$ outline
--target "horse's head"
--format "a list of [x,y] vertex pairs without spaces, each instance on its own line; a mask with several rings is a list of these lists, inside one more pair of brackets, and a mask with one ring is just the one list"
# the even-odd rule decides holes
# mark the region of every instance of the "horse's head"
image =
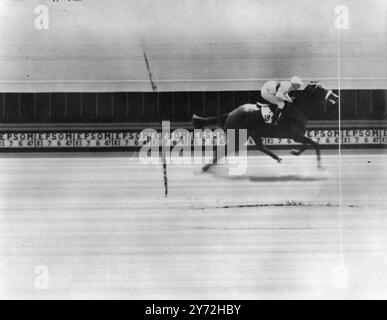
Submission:
[[338,101],[339,97],[330,90],[326,89],[321,83],[317,82],[311,82],[306,86],[304,90],[303,90],[305,95],[316,101],[323,102],[331,105],[335,105]]

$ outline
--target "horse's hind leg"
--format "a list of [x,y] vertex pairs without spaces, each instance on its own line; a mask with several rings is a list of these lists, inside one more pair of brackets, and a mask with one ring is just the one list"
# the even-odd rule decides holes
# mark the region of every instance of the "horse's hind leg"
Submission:
[[213,165],[217,163],[218,159],[217,150],[215,149],[212,161],[211,162],[207,164],[202,167],[202,172],[207,172]]
[[202,167],[202,172],[207,172],[212,166],[216,164],[218,159],[217,158],[217,154],[215,150],[214,156],[212,162],[211,162],[207,164]]
[[[235,135],[229,132],[228,133],[227,135],[225,144],[220,146],[215,146],[214,154],[212,162],[205,165],[202,169],[203,172],[207,172],[212,166],[219,163],[221,159],[222,159],[227,155],[227,156],[231,156],[232,154],[239,155],[240,149],[239,130],[235,128]],[[227,150],[227,154],[226,153]]]
[[207,172],[213,165],[213,163],[209,163],[207,164],[202,167],[202,172]]
[[[223,154],[219,154],[218,152],[218,148],[216,145],[214,152],[213,161],[207,164],[202,167],[202,172],[207,172],[212,166],[217,164],[224,156],[224,151]],[[226,148],[226,145],[223,147]]]

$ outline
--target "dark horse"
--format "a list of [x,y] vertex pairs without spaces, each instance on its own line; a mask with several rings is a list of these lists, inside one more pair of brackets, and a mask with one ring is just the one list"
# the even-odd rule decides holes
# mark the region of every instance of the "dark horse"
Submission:
[[[231,129],[247,129],[247,135],[253,139],[256,145],[256,148],[281,163],[281,158],[266,148],[263,144],[262,137],[267,137],[291,139],[302,144],[299,148],[292,151],[292,155],[299,155],[305,151],[310,144],[316,151],[318,167],[321,167],[320,150],[318,143],[305,136],[307,121],[315,106],[321,106],[322,103],[336,104],[338,100],[338,96],[331,91],[324,88],[320,83],[312,82],[302,91],[295,91],[291,93],[294,102],[286,105],[276,127],[271,124],[266,124],[261,113],[262,104],[258,103],[254,104],[245,104],[240,106],[229,113],[216,117],[212,117],[206,118],[193,115],[192,120],[194,128],[199,129],[216,124],[224,130]],[[214,162],[203,166],[203,171],[207,171],[212,165],[217,163],[219,158],[215,150]]]

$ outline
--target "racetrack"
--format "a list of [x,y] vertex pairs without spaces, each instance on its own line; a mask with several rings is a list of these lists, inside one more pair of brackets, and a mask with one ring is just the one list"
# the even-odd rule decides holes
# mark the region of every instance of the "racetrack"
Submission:
[[[282,165],[265,156],[249,155],[247,174],[237,177],[228,175],[224,165],[207,174],[200,173],[200,165],[168,165],[169,197],[164,199],[161,165],[144,166],[134,157],[97,154],[5,155],[0,158],[0,298],[57,298],[204,299],[319,298],[387,298],[387,195],[386,180],[387,156],[385,151],[344,151],[339,181],[339,157],[332,151],[323,151],[324,172],[317,170],[315,156],[310,151],[298,158],[285,154]],[[39,277],[37,266],[45,266],[48,272],[48,289],[37,289],[35,283]]]

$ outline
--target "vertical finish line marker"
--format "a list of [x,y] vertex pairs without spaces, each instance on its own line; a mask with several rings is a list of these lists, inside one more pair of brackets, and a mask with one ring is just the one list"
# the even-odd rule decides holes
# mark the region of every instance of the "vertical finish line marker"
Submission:
[[167,146],[168,148],[170,147],[166,145],[166,138],[167,140],[166,134],[169,134],[169,121],[162,121],[161,141],[163,143],[161,144],[162,150],[162,165],[163,169],[164,189],[164,194],[166,198],[168,195],[168,184],[167,167],[166,154],[166,150]]
[[[162,167],[163,171],[164,189],[164,196],[167,197],[168,195],[168,183],[167,168],[166,153],[165,149],[166,147],[163,127],[164,129],[163,121],[162,124],[161,139],[161,143],[162,151],[161,149]],[[154,82],[150,67],[149,61],[147,56],[145,50],[143,50],[143,54],[145,63],[153,92],[156,93],[157,91],[157,87],[155,82]]]

